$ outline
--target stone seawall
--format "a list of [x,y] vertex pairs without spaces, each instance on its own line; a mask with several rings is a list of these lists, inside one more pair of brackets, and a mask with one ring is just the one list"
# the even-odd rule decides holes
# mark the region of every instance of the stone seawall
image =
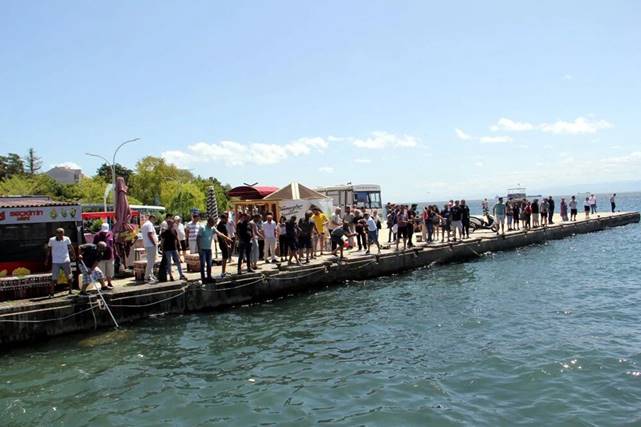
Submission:
[[[352,257],[339,264],[330,260],[320,263],[261,274],[257,273],[231,276],[214,284],[202,284],[198,281],[176,282],[128,287],[105,295],[106,301],[120,324],[127,324],[160,313],[175,314],[219,309],[271,300],[343,283],[349,280],[365,280],[428,266],[437,263],[445,263],[476,258],[487,252],[502,251],[570,236],[600,231],[606,228],[640,222],[640,213],[634,212],[615,214],[599,218],[555,225],[526,232],[512,232],[503,237],[488,233],[462,242],[447,244],[421,245],[405,251],[385,251],[381,254]],[[88,299],[79,297],[63,299],[36,301],[17,301],[0,306],[0,350],[17,344],[43,340],[60,335],[112,327],[113,323],[106,310],[100,308],[95,295]]]

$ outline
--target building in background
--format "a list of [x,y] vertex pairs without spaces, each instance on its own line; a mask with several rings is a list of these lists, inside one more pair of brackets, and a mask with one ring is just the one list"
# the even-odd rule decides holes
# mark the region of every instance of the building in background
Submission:
[[81,169],[75,169],[70,167],[64,166],[55,166],[45,173],[52,178],[57,182],[61,184],[74,184],[78,183],[83,175]]

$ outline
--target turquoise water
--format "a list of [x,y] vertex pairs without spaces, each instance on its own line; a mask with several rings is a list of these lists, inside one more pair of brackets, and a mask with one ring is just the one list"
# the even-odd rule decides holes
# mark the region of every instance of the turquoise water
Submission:
[[[117,333],[67,337],[39,346],[15,350],[0,356],[0,425],[137,425],[385,425],[606,425],[641,424],[641,284],[638,256],[641,251],[641,227],[637,224],[490,255],[469,263],[448,265],[334,288],[281,301],[218,313],[155,317]],[[640,193],[619,198],[622,209],[641,209]]]

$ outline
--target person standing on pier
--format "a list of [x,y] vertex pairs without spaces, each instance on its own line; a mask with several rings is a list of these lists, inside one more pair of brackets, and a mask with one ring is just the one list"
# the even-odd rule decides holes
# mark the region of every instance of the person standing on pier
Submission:
[[540,212],[538,199],[534,199],[532,203],[531,204],[532,227],[534,228],[538,228],[539,224],[539,214]]
[[300,235],[298,247],[300,252],[299,254],[299,258],[301,261],[304,254],[306,259],[305,263],[309,263],[310,258],[313,258],[313,234],[315,230],[315,225],[311,218],[314,213],[310,211],[305,211],[305,217],[299,220],[298,228],[300,229]]
[[226,235],[231,239],[231,243],[229,245],[228,255],[227,260],[230,265],[232,262],[232,257],[235,252],[237,246],[236,231],[236,226],[232,218],[230,218],[229,214],[225,214],[226,218],[225,226],[227,231]]
[[396,208],[392,205],[389,210],[387,215],[386,220],[388,231],[388,243],[392,243],[392,241],[396,241],[396,236],[394,231],[394,227],[396,224],[396,220],[397,212]]
[[301,265],[301,263],[298,254],[298,239],[300,234],[300,230],[297,225],[296,216],[291,216],[289,220],[286,223],[286,231],[288,251],[288,265],[292,265],[292,259],[295,259],[296,264]]
[[199,221],[199,214],[196,210],[192,214],[192,220],[187,224],[186,229],[186,237],[189,248],[191,254],[198,254],[197,243],[197,237],[200,226]]
[[505,234],[506,207],[503,201],[503,197],[500,197],[495,205],[494,204],[493,213],[499,226],[497,230],[497,234],[499,234],[499,229],[502,234]]
[[616,193],[614,193],[610,198],[611,212],[614,213],[615,213],[616,205]]
[[482,212],[483,212],[483,216],[487,216],[489,213],[489,203],[486,197],[484,199],[481,204]]
[[252,269],[258,269],[258,262],[260,255],[260,245],[259,241],[261,237],[262,233],[261,229],[259,227],[259,223],[261,220],[260,214],[254,214],[249,222],[249,224],[252,236],[251,245],[250,260],[250,264]]
[[[345,213],[339,226],[342,227],[342,223],[343,221],[348,223],[350,229],[350,233],[355,233],[355,224],[354,222],[355,218],[355,214],[352,210],[350,206],[345,206]],[[349,243],[349,249],[355,248],[355,240],[353,236],[348,239]]]
[[246,260],[248,272],[253,272],[250,259],[251,255],[252,234],[248,219],[249,219],[248,214],[243,212],[239,216],[239,221],[236,228],[239,245],[238,250],[238,263],[237,261],[238,274],[241,274],[243,260]]
[[285,261],[287,256],[288,248],[287,244],[286,225],[287,220],[285,216],[281,216],[279,220],[278,229],[278,248],[280,260],[281,263]]
[[400,210],[397,214],[396,219],[397,223],[396,224],[397,228],[396,249],[398,252],[400,240],[402,239],[404,245],[403,249],[406,249],[407,245],[406,233],[407,229],[407,221],[408,217],[407,212],[405,206],[401,206]]
[[370,248],[372,244],[375,244],[378,250],[379,254],[381,250],[380,245],[378,239],[378,228],[376,220],[371,216],[367,213],[365,213],[364,216],[367,228],[367,249],[365,253],[368,254],[370,253]]
[[590,211],[591,214],[596,214],[597,212],[597,199],[595,195],[593,194],[591,194],[588,200],[589,201]]
[[461,238],[469,238],[470,220],[470,214],[469,205],[468,207],[465,200],[461,200],[460,205],[462,215],[463,237]]
[[508,231],[512,231],[513,227],[512,225],[513,223],[513,218],[512,199],[509,199],[505,204],[506,211],[506,215],[507,227]]
[[277,261],[275,252],[277,240],[277,223],[273,219],[273,215],[269,212],[266,217],[266,221],[263,223],[264,247],[264,254],[263,256],[265,263],[269,263],[271,258],[271,262],[274,263]]
[[541,226],[545,226],[547,225],[548,215],[548,202],[546,198],[543,198],[540,203],[539,207],[540,213],[541,222]]
[[338,227],[341,227],[343,222],[343,218],[342,211],[340,207],[336,207],[334,214],[331,216],[331,220],[330,223],[328,227],[330,234],[333,229],[334,229]]
[[143,244],[145,249],[146,257],[145,282],[149,283],[153,282],[157,282],[157,278],[154,275],[154,268],[156,260],[158,241],[158,239],[153,222],[157,218],[152,214],[148,216],[141,229],[141,233],[143,238]]
[[450,240],[450,215],[449,204],[445,204],[442,211],[440,212],[439,216],[441,231],[441,242],[443,243],[446,236],[447,236],[447,242],[451,241]]
[[590,197],[586,197],[584,203],[584,205],[585,219],[589,219],[591,210],[592,210],[592,201]]
[[[229,234],[229,230],[227,226],[230,221],[229,220],[227,214],[221,214],[219,222],[216,227],[219,244],[221,251],[222,262],[221,265],[221,278],[224,278],[226,274],[226,265],[228,260],[231,256],[231,248],[233,248],[234,241]],[[202,275],[202,266],[201,268],[201,277]]]
[[550,197],[549,195],[548,202],[548,224],[554,224],[553,219],[555,208],[555,204],[554,200],[551,195]]
[[313,215],[312,218],[315,224],[317,236],[316,241],[314,245],[314,253],[318,248],[320,252],[320,256],[322,256],[325,244],[325,229],[329,222],[325,214],[321,210],[321,209],[315,206],[312,206]]
[[532,204],[526,200],[523,203],[523,228],[524,230],[528,230],[532,228]]
[[427,233],[429,218],[429,206],[425,206],[423,211],[421,214],[421,222],[420,220],[421,228],[421,232],[422,242],[426,243],[427,241]]
[[560,214],[562,221],[567,222],[568,220],[568,205],[565,199],[566,198],[561,198],[560,207]]
[[178,254],[178,250],[180,246],[177,233],[174,227],[174,222],[171,218],[167,220],[167,229],[161,233],[161,239],[166,272],[169,277],[169,280],[174,281],[172,273],[172,261],[176,265],[179,275],[180,280],[187,280],[183,273],[179,255]]
[[180,246],[178,247],[179,254],[182,253],[182,260],[184,260],[187,253],[188,246],[187,244],[185,227],[180,216],[176,215],[174,218],[175,223],[174,227],[175,227],[177,233]]
[[571,196],[571,199],[569,203],[570,213],[570,220],[572,221],[576,221],[577,213],[578,213],[578,209],[577,207],[578,203],[575,196]]
[[451,227],[453,234],[453,241],[456,242],[457,240],[457,231],[459,236],[460,240],[462,240],[462,214],[459,200],[455,200],[454,205],[450,209]]
[[112,232],[110,231],[108,222],[101,225],[101,231],[94,236],[93,243],[97,245],[103,241],[107,247],[101,253],[101,258],[98,266],[103,273],[108,287],[112,287],[112,279],[114,275],[114,241]]
[[513,224],[513,228],[516,230],[520,230],[521,209],[520,204],[521,206],[521,202],[518,200],[514,201],[513,200],[512,206]]
[[63,228],[57,228],[54,236],[49,239],[47,247],[47,256],[45,262],[45,267],[51,262],[52,269],[51,278],[51,283],[49,291],[49,298],[53,297],[61,270],[64,273],[66,280],[69,285],[69,294],[72,294],[72,278],[71,261],[75,259],[75,252],[69,237],[65,236]]

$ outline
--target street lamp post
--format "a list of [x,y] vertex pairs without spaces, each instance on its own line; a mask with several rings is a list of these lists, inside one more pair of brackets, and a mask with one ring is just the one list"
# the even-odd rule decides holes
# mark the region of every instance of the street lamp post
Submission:
[[112,181],[113,203],[113,207],[114,215],[117,210],[117,203],[115,167],[116,156],[119,150],[125,145],[132,142],[139,141],[141,138],[132,138],[134,139],[127,140],[121,143],[115,150],[111,162],[106,158],[100,155],[91,153],[86,153],[86,155],[96,157],[101,159],[105,161],[107,165],[111,166]]

